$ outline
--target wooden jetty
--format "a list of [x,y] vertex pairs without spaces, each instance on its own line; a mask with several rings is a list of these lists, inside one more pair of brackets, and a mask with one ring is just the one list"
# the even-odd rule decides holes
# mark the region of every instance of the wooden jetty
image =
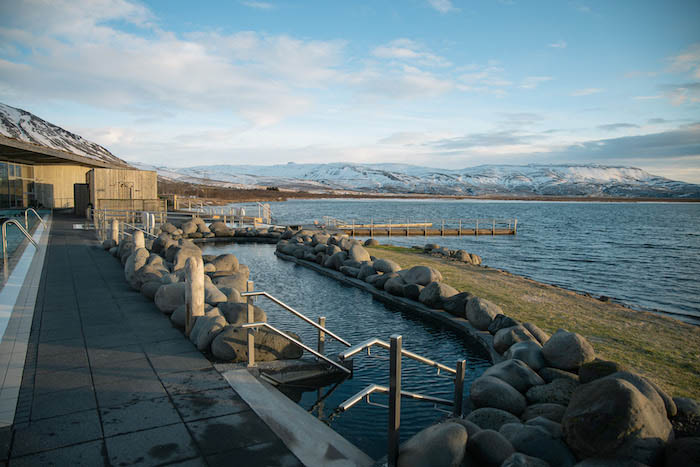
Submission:
[[425,221],[396,221],[392,220],[375,222],[373,219],[369,222],[341,221],[333,218],[325,217],[323,226],[338,230],[352,236],[370,237],[379,236],[456,236],[471,235],[475,236],[482,235],[517,235],[517,219],[443,219],[437,222]]

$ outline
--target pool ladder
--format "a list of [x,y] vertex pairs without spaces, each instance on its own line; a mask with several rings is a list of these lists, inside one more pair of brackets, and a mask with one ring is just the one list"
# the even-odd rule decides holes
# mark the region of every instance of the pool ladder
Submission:
[[[396,466],[398,457],[401,397],[452,407],[452,416],[461,417],[463,409],[463,396],[466,360],[458,360],[455,369],[402,348],[402,336],[397,334],[390,336],[390,344],[377,338],[372,338],[354,346],[325,327],[325,317],[320,317],[317,323],[265,291],[253,291],[253,281],[247,281],[247,291],[240,294],[247,299],[248,306],[248,322],[241,327],[248,329],[248,366],[255,366],[254,349],[254,330],[264,327],[276,333],[332,366],[349,375],[353,372],[341,363],[364,351],[370,356],[372,346],[390,350],[390,382],[389,387],[371,384],[340,404],[338,408],[339,412],[346,411],[364,399],[368,404],[389,409],[388,444],[388,466]],[[318,332],[317,350],[313,349],[268,323],[254,321],[253,304],[255,297],[264,297],[316,328]],[[454,378],[454,398],[452,400],[401,390],[401,362],[403,356],[435,368],[439,377]],[[323,355],[326,334],[349,348],[338,354],[339,363]],[[370,396],[375,393],[389,393],[389,405],[379,404],[371,401]]]
[[[46,223],[34,208],[29,208],[24,211],[24,220],[25,218],[24,226],[15,219],[7,219],[3,222],[1,227],[3,260],[6,267],[7,257],[7,224],[14,224],[22,234],[36,247],[38,247],[36,242],[28,231],[29,230],[28,221],[28,213],[31,212],[38,218],[42,225],[46,226]],[[7,269],[5,266],[4,270],[7,274]]]

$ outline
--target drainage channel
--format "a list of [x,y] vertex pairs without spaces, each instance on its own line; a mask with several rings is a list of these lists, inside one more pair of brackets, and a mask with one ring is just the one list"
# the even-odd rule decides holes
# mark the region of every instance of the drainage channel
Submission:
[[[321,316],[326,316],[326,327],[354,345],[374,337],[388,341],[391,334],[402,334],[403,348],[454,368],[458,360],[466,359],[465,389],[490,365],[488,357],[481,348],[470,343],[457,333],[434,323],[429,323],[403,312],[390,309],[361,290],[347,286],[308,269],[280,259],[274,255],[274,245],[252,244],[217,244],[202,247],[205,254],[234,253],[241,263],[249,266],[256,290],[266,291],[315,320]],[[372,350],[372,355],[360,354],[354,356],[354,369],[352,377],[338,381],[322,382],[315,384],[289,384],[278,387],[283,393],[375,459],[386,454],[388,412],[382,405],[388,405],[387,395],[379,393],[371,395],[371,401],[376,404],[359,403],[345,412],[338,410],[340,404],[371,384],[389,386],[389,353],[381,349]],[[436,370],[409,359],[403,359],[402,389],[418,392],[442,399],[452,399],[454,392],[454,379],[436,377]],[[407,399],[402,401],[401,440],[406,439],[438,419],[448,416],[449,409],[421,401]],[[315,347],[317,333],[315,329],[266,300],[257,300],[256,305],[266,310],[268,321],[280,329],[296,332],[305,344]],[[347,348],[330,338],[326,343],[325,355],[334,356]],[[463,398],[468,399],[468,389]]]

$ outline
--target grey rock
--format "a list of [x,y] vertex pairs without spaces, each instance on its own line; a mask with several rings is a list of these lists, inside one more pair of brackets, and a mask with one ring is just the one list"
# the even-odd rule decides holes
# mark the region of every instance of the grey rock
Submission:
[[372,238],[369,239],[368,239],[364,242],[364,246],[372,247],[380,245],[379,244],[379,243],[376,239]]
[[550,403],[560,404],[567,406],[574,392],[579,386],[577,382],[566,379],[557,379],[544,385],[534,386],[525,393],[529,404]]
[[543,379],[548,383],[550,383],[556,379],[568,379],[578,383],[580,381],[579,376],[573,373],[567,371],[549,367],[545,367],[537,371]]
[[233,274],[215,277],[213,280],[214,284],[218,287],[230,287],[235,289],[239,291],[245,291],[247,282],[249,278],[249,272],[239,266],[239,270]]
[[595,357],[595,353],[593,348],[587,340],[579,334],[559,329],[543,346],[543,354],[550,366],[564,370],[576,370],[583,364],[592,361]]
[[186,284],[183,282],[179,282],[175,283],[162,285],[156,292],[154,299],[155,304],[159,310],[166,314],[170,314],[179,306],[185,304],[185,296]]
[[331,269],[338,270],[343,266],[343,262],[347,259],[347,253],[343,251],[338,252],[333,254],[328,258],[323,266]]
[[164,285],[159,281],[151,281],[143,283],[140,290],[143,295],[152,300],[154,300],[156,294],[161,285]]
[[655,466],[662,457],[664,444],[673,439],[673,431],[662,404],[652,402],[629,381],[611,375],[580,386],[574,394],[568,406],[562,421],[567,444],[579,458],[584,458],[597,456],[602,457],[632,458],[640,462]]
[[550,467],[550,464],[543,460],[535,457],[529,456],[525,454],[516,452],[514,453],[501,464],[501,467]]
[[492,302],[478,297],[471,297],[467,303],[466,308],[466,317],[472,326],[479,330],[486,331],[496,315],[503,313],[500,307]]
[[524,322],[523,325],[536,339],[540,345],[544,345],[550,337],[547,333],[542,330],[536,325],[528,322]]
[[564,414],[566,409],[565,405],[553,403],[537,403],[528,406],[521,416],[521,420],[526,421],[539,417],[543,417],[558,423],[561,423]]
[[398,272],[406,283],[412,283],[426,286],[432,282],[438,282],[442,281],[442,276],[440,272],[431,267],[421,265],[415,266],[407,270],[402,270]]
[[626,371],[626,368],[622,365],[616,362],[603,360],[598,358],[596,358],[589,362],[582,364],[578,370],[579,381],[584,384],[620,371]]
[[125,278],[128,284],[135,290],[140,290],[141,284],[137,279],[136,272],[140,269],[145,266],[149,256],[149,252],[144,248],[138,248],[126,260],[124,271]]
[[539,427],[547,431],[555,438],[561,438],[563,434],[561,423],[554,421],[542,416],[538,416],[527,421],[525,423],[526,426],[534,426]]
[[442,282],[432,282],[420,291],[419,301],[430,308],[437,309],[442,309],[445,300],[459,293],[456,289]]
[[402,277],[397,275],[397,276],[391,278],[384,283],[384,290],[391,294],[399,297],[403,296],[403,288],[406,284],[402,278]]
[[462,318],[466,317],[466,305],[468,301],[473,295],[468,292],[461,292],[457,294],[445,299],[443,302],[442,308],[449,313],[454,316],[460,317]]
[[180,247],[177,251],[174,256],[173,263],[173,271],[184,269],[185,267],[186,260],[191,257],[196,258],[201,257],[201,251],[198,247],[191,248],[193,247]]
[[370,264],[364,264],[359,270],[357,276],[358,279],[364,281],[368,276],[373,275],[376,273],[375,268]]
[[[279,335],[264,328],[260,328],[255,335],[255,361],[267,361],[293,359],[299,359],[303,352],[301,348]],[[247,362],[247,329],[231,325],[227,325],[222,332],[217,335],[211,345],[212,354],[218,359],[231,362]],[[295,339],[300,340],[299,336],[289,331],[283,331]]]
[[467,419],[461,418],[449,418],[445,421],[448,422],[457,423],[463,425],[467,431],[468,439],[481,430],[481,429],[478,425]]
[[417,301],[419,300],[420,295],[422,291],[425,287],[417,284],[407,284],[403,286],[403,296],[412,300]]
[[217,308],[213,308],[213,309],[198,317],[191,331],[189,338],[191,342],[195,344],[199,351],[203,351],[208,350],[214,338],[221,332],[227,324],[226,320],[221,314]]
[[239,262],[236,256],[232,254],[223,254],[216,257],[211,263],[215,266],[217,271],[229,271],[236,272],[239,266]]
[[515,450],[511,443],[502,435],[497,431],[486,429],[475,434],[467,443],[467,450],[480,465],[487,466],[500,466]]
[[376,271],[384,273],[389,273],[401,271],[401,267],[395,262],[391,260],[387,259],[381,259],[381,258],[374,261],[373,265]]
[[180,228],[181,229],[183,234],[186,235],[192,234],[196,232],[197,230],[197,225],[192,221],[187,221],[182,224]]
[[668,444],[665,449],[665,467],[675,467],[679,466],[690,467],[700,467],[700,437],[691,437],[689,438],[683,438],[675,440]]
[[[608,378],[621,378],[633,384],[646,398],[656,406],[659,411],[665,412],[667,417],[670,418],[674,415],[669,415],[669,410],[676,411],[675,403],[671,409],[667,405],[666,400],[659,392],[660,388],[647,379],[639,375],[629,372],[621,371],[608,376]],[[669,399],[671,397],[665,396]]]
[[489,429],[498,431],[505,423],[519,423],[519,419],[514,415],[504,410],[490,407],[484,407],[473,410],[465,419],[473,423],[482,429]]
[[399,274],[397,273],[386,273],[382,275],[374,282],[374,286],[379,289],[384,289],[384,287],[387,281],[394,278],[400,278]]
[[[186,311],[186,305],[184,304],[174,310],[170,317],[171,322],[177,327],[181,329],[185,329]],[[204,309],[205,313],[213,309],[212,305],[205,304]],[[198,317],[195,316],[194,319],[193,324],[195,324]]]
[[470,398],[475,407],[490,407],[502,409],[518,416],[523,413],[526,407],[526,401],[524,396],[514,388],[502,380],[491,376],[482,376],[474,381],[471,387]]
[[506,437],[517,451],[530,456],[542,459],[553,466],[569,467],[574,466],[576,462],[576,458],[569,448],[560,437],[554,436],[546,429],[539,426],[524,425],[518,430]]
[[544,380],[533,370],[525,363],[520,360],[513,359],[509,359],[496,364],[487,369],[482,376],[492,376],[504,381],[520,392],[523,393],[533,386],[545,384]]
[[518,342],[510,346],[504,355],[504,358],[509,359],[518,359],[526,363],[533,370],[538,371],[546,365],[541,346],[538,342],[528,340],[526,341]]
[[352,260],[357,261],[361,263],[367,261],[367,262],[371,260],[370,256],[366,249],[362,246],[358,244],[354,244],[356,245],[352,245],[348,251],[348,258]]
[[346,266],[341,266],[339,270],[340,272],[346,276],[350,277],[357,278],[357,277],[359,273],[359,269],[357,268]]
[[213,283],[205,280],[205,303],[212,305],[215,305],[221,302],[228,302],[228,297],[216,287]]
[[507,328],[500,329],[494,336],[493,341],[494,349],[499,353],[503,354],[507,350],[515,343],[526,341],[536,341],[536,340],[523,325],[517,325]]
[[497,314],[493,319],[487,330],[490,334],[494,335],[501,329],[508,328],[519,324],[516,320],[503,314]]
[[[247,322],[247,303],[233,303],[227,302],[225,303],[220,303],[217,307],[228,323],[231,325],[239,326]],[[257,306],[253,305],[254,315],[254,322],[267,322],[266,312]]]
[[459,466],[462,462],[468,437],[467,430],[460,424],[448,422],[430,426],[420,431],[400,446],[397,465],[402,467]]
[[574,467],[650,467],[646,464],[644,464],[632,459],[608,458],[587,458],[576,464]]

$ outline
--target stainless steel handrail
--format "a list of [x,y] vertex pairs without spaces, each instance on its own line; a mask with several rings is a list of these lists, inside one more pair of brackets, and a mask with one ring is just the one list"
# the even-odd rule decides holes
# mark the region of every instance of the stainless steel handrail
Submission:
[[32,208],[28,208],[24,210],[25,224],[25,229],[29,230],[28,223],[28,212],[30,212],[34,213],[39,220],[42,224],[42,225],[46,226],[46,223],[36,210]]
[[143,229],[131,224],[125,223],[127,222],[122,222],[121,225],[131,228],[131,229],[140,231],[144,233],[144,234],[154,238],[158,238],[158,236],[144,230]]
[[[345,411],[349,409],[365,398],[367,403],[374,405],[384,406],[380,404],[374,403],[369,400],[369,396],[373,393],[377,392],[382,393],[389,393],[389,387],[371,384],[364,389],[360,391],[343,402],[338,407],[338,411]],[[452,406],[454,405],[454,401],[432,396],[401,390],[401,396],[417,400],[420,400],[437,404]]]
[[16,225],[22,234],[38,249],[38,245],[31,235],[17,220],[13,219],[6,219],[2,224],[1,230],[2,232],[2,243],[3,259],[6,260],[7,258],[7,240],[6,236],[7,224],[12,224]]
[[265,322],[257,322],[253,323],[247,323],[240,326],[247,329],[250,328],[255,328],[264,327],[269,329],[278,334],[302,348],[308,352],[346,373],[351,374],[351,370],[328,358],[287,334],[271,325]]
[[[371,347],[375,345],[388,350],[390,346],[388,343],[377,338],[371,338],[348,349],[342,352],[338,355],[341,360],[345,360],[366,349],[369,355]],[[442,370],[452,374],[458,373],[455,369],[412,352],[402,349],[402,355],[430,366],[436,367],[438,371]]]
[[283,308],[314,327],[346,346],[351,348],[351,344],[324,327],[316,323],[301,313],[286,304],[268,293],[263,291],[253,291],[249,292],[242,292],[241,297],[250,297],[263,296],[279,306]]

